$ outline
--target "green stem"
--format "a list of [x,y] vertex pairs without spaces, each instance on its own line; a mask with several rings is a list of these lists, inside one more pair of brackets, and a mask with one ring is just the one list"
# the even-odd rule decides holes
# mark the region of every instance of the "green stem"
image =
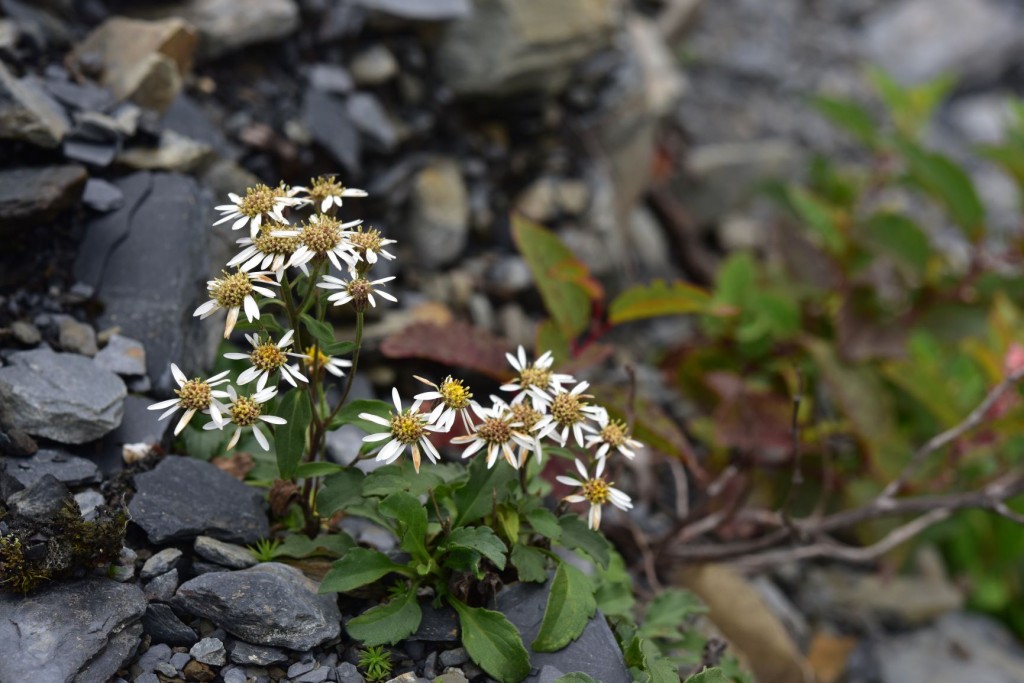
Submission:
[[331,421],[346,402],[353,385],[355,375],[358,368],[364,325],[364,311],[358,311],[357,315],[355,339],[355,348],[353,352],[353,361],[347,379],[346,385],[340,400],[327,419],[327,425]]

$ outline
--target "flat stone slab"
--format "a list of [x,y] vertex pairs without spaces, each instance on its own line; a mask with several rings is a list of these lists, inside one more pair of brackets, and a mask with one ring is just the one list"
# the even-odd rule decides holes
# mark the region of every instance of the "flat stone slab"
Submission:
[[164,544],[205,535],[228,542],[250,544],[269,535],[269,524],[264,510],[262,493],[240,482],[213,465],[190,457],[173,455],[165,458],[152,470],[135,476],[136,493],[128,507],[133,521],[143,529],[154,544]]
[[141,590],[136,585],[119,583],[103,578],[91,578],[71,583],[56,584],[28,596],[0,593],[0,681],[39,681],[56,682],[109,680],[137,646],[142,629],[138,622],[146,610],[146,602]]
[[173,601],[175,608],[208,619],[229,633],[250,643],[306,651],[339,635],[341,618],[335,595],[318,595],[318,584],[290,566],[278,563],[264,563],[245,570],[204,574],[181,585]]
[[75,486],[100,482],[99,468],[92,461],[56,450],[45,449],[28,458],[9,459],[6,464],[6,471],[26,487],[30,486],[45,475],[50,474],[66,485]]

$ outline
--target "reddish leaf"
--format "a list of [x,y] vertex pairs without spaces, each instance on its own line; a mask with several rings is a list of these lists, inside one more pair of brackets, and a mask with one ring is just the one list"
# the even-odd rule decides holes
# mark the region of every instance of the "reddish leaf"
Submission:
[[453,322],[443,326],[427,322],[416,322],[401,331],[386,338],[379,347],[383,355],[389,358],[416,358],[434,361],[448,366],[466,368],[499,379],[510,377],[511,370],[504,355],[510,346],[508,342],[485,331],[463,322]]

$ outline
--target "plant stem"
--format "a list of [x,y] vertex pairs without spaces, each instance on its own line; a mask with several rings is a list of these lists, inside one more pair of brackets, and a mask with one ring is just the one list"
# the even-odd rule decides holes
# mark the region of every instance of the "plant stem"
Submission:
[[357,311],[355,342],[355,348],[353,352],[353,361],[350,369],[345,388],[338,403],[326,420],[327,425],[334,418],[340,409],[346,402],[353,385],[355,375],[358,368],[364,325],[364,311]]

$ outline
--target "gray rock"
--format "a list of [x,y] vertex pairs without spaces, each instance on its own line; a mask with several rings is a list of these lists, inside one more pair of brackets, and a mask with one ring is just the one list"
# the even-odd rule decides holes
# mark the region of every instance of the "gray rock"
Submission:
[[116,375],[95,366],[90,360],[74,354],[55,353],[46,348],[12,354],[9,358],[10,365],[0,369],[0,423],[23,430],[33,436],[45,437],[61,443],[73,444],[84,443],[101,437],[118,426],[121,421],[126,390],[123,382]]
[[334,159],[348,172],[357,173],[360,168],[361,145],[358,134],[349,115],[347,106],[343,101],[329,94],[310,87],[305,92],[302,105],[303,119],[315,141],[327,150]]
[[[436,678],[434,679],[434,683],[468,683],[467,676],[461,671],[457,669],[453,669],[445,672]],[[543,678],[541,682],[543,683]]]
[[317,662],[312,659],[307,659],[291,664],[287,670],[287,675],[290,679],[301,675],[313,670],[317,666]]
[[338,65],[323,63],[325,64],[315,64],[310,67],[307,77],[310,85],[317,90],[327,93],[339,95],[346,94],[352,90],[354,86],[353,78],[346,69]]
[[88,520],[94,519],[96,510],[105,503],[105,499],[101,493],[95,490],[90,489],[74,495],[74,499],[79,508],[82,518]]
[[958,99],[949,105],[948,112],[952,123],[969,142],[983,144],[997,144],[1004,140],[1008,129],[1014,121],[1014,117],[1012,105],[1015,100],[1010,94],[1002,92],[987,92]]
[[164,643],[155,643],[144,653],[137,659],[136,664],[141,671],[146,672],[150,672],[154,671],[157,664],[169,662],[170,658],[173,653],[170,646]]
[[215,666],[223,666],[227,662],[225,646],[219,639],[207,637],[201,640],[190,649],[190,655],[196,660],[202,663]]
[[52,475],[67,486],[74,486],[100,482],[99,470],[92,461],[56,450],[45,449],[28,458],[7,461],[6,471],[25,486],[30,486],[47,474]]
[[167,603],[171,601],[179,585],[179,575],[177,569],[171,569],[166,572],[155,577],[145,586],[145,594],[148,601],[155,602],[162,602]]
[[355,665],[349,662],[344,662],[337,666],[335,672],[336,680],[340,683],[364,683],[364,678]]
[[82,198],[83,204],[96,211],[105,213],[119,209],[124,203],[124,193],[110,182],[97,178],[91,178],[86,182]]
[[364,434],[355,425],[345,425],[340,428],[327,433],[326,442],[327,457],[333,462],[344,465],[351,465],[357,460]]
[[22,430],[11,428],[6,429],[0,428],[0,453],[10,456],[17,457],[25,457],[30,456],[38,451],[38,445],[32,437]]
[[43,591],[27,596],[0,593],[0,612],[4,617],[0,622],[0,681],[108,681],[137,646],[142,627],[138,623],[147,606],[139,587],[98,578],[91,578],[73,582],[56,584]]
[[349,68],[356,83],[360,85],[378,85],[388,81],[399,73],[399,65],[392,52],[386,47],[382,45],[375,45],[357,54],[349,64]]
[[83,162],[92,166],[105,167],[111,164],[122,146],[124,134],[118,122],[108,115],[93,111],[76,112],[74,129],[64,138],[63,153],[69,159]]
[[646,276],[667,278],[677,274],[675,260],[672,254],[672,248],[663,228],[651,210],[640,204],[630,212],[630,219],[627,225],[628,240]]
[[75,204],[82,194],[87,178],[86,170],[77,164],[33,168],[17,168],[0,171],[0,227],[0,233],[6,233],[8,228],[23,226],[37,226],[47,223]]
[[240,482],[213,465],[189,457],[179,456],[167,456],[152,470],[135,476],[136,493],[128,507],[133,521],[146,532],[151,542],[158,544],[189,539],[205,534],[222,540],[250,544],[269,535],[269,525],[262,506],[262,493]]
[[393,151],[399,141],[398,132],[391,120],[387,111],[374,95],[360,92],[352,94],[346,102],[351,119],[356,127],[364,136],[371,146],[381,151],[388,152]]
[[118,164],[134,170],[147,171],[172,171],[184,173],[190,173],[198,171],[215,158],[212,148],[207,144],[191,139],[172,130],[163,130],[155,147],[130,147],[116,156]]
[[428,602],[421,604],[422,617],[419,628],[408,640],[435,642],[458,642],[460,635],[458,616],[452,609],[446,606],[437,609]]
[[245,671],[240,668],[231,668],[233,669],[221,671],[225,683],[246,683],[247,679]]
[[327,680],[333,670],[328,667],[319,667],[300,676],[293,679],[294,683],[322,683]]
[[194,550],[201,557],[209,561],[231,569],[244,569],[257,565],[257,560],[247,548],[238,545],[226,543],[207,536],[198,536],[194,543]]
[[148,673],[143,673],[134,679],[134,683],[160,683],[160,679],[155,673],[151,672],[146,672]]
[[431,163],[417,173],[413,181],[413,185],[408,229],[417,254],[417,261],[425,269],[437,268],[451,263],[461,255],[467,243],[469,231],[469,211],[468,196],[459,166],[454,160],[441,159]]
[[57,147],[70,128],[70,124],[62,107],[37,85],[29,80],[15,78],[3,63],[0,63],[0,139],[24,141],[40,147],[53,148]]
[[141,580],[148,580],[176,568],[183,554],[178,548],[166,548],[151,556],[144,564],[140,573]]
[[[614,635],[599,611],[591,620],[578,638],[560,651],[549,653],[537,652],[529,648],[531,663],[535,670],[548,665],[555,666],[562,671],[580,671],[603,683],[629,683],[631,679]],[[537,636],[547,603],[549,584],[536,584],[520,583],[507,588],[500,592],[496,598],[496,606],[519,631],[524,644],[531,643]],[[538,683],[539,675],[531,675],[524,680],[530,683]]]
[[148,411],[148,406],[152,404],[151,400],[135,395],[129,395],[124,402],[124,412],[120,426],[103,438],[99,454],[94,458],[101,470],[108,475],[121,469],[126,461],[124,445],[144,443],[142,444],[157,445],[161,443],[171,421],[159,421],[160,411]]
[[58,341],[62,350],[90,357],[94,357],[98,352],[96,333],[92,326],[81,322],[68,315],[53,316],[58,323]]
[[441,664],[446,667],[452,667],[459,666],[467,662],[469,658],[465,648],[455,648],[457,649],[442,651],[439,657]]
[[200,36],[199,56],[205,59],[213,59],[250,45],[279,40],[288,36],[297,29],[300,21],[299,8],[293,0],[248,0],[244,3],[239,3],[234,0],[187,0],[183,3],[161,8],[158,14],[165,16],[178,16],[198,29]]
[[174,666],[177,671],[182,671],[185,665],[187,665],[191,660],[191,656],[186,652],[177,652],[171,658],[170,663]]
[[552,683],[564,675],[564,673],[556,667],[549,665],[544,665],[538,674],[538,683]]
[[11,326],[11,331],[14,339],[24,346],[35,346],[39,344],[42,338],[39,330],[33,324],[23,321],[15,321]]
[[471,14],[472,8],[470,0],[357,0],[358,4],[369,10],[382,13],[395,18],[417,21],[443,21],[464,18]]
[[613,0],[565,0],[558,2],[543,0],[477,0],[472,13],[447,25],[438,51],[438,68],[445,81],[459,94],[501,96],[529,90],[559,91],[568,84],[574,65],[609,44],[618,20],[619,4]]
[[194,180],[180,175],[139,173],[118,180],[116,185],[125,195],[125,204],[121,209],[98,217],[89,223],[74,269],[76,279],[93,287],[106,308],[97,323],[101,329],[120,327],[122,334],[137,340],[145,346],[148,375],[159,392],[168,393],[173,385],[168,364],[175,362],[189,373],[211,362],[218,333],[216,326],[191,317],[191,311],[205,299],[205,283],[212,271],[210,230],[207,224],[206,202]]
[[[145,632],[156,642],[166,643],[173,646],[182,646],[189,647],[198,640],[198,636],[190,627],[183,623],[168,605],[159,603],[151,603],[146,609],[142,622]],[[177,667],[179,663],[175,661],[176,654],[170,661]],[[185,664],[189,658],[186,654]]]
[[335,595],[317,595],[318,585],[292,567],[276,563],[264,563],[250,569],[203,575],[181,585],[173,603],[185,611],[208,619],[231,634],[248,642],[306,651],[339,635],[341,618]]
[[145,350],[141,343],[133,339],[115,333],[109,340],[106,346],[97,353],[94,359],[96,365],[116,374],[124,376],[137,376],[146,374]]
[[50,474],[45,474],[30,486],[16,491],[7,496],[5,501],[9,511],[38,523],[46,523],[51,521],[60,511],[70,496],[67,487]]
[[1010,9],[999,3],[988,0],[904,0],[896,3],[887,3],[867,21],[864,36],[864,45],[867,56],[903,83],[918,83],[949,73],[962,80],[994,80],[1019,54],[1019,35],[1021,27]]
[[245,665],[268,666],[284,662],[289,659],[289,655],[281,649],[268,646],[255,645],[241,640],[232,642],[228,648],[232,662]]

